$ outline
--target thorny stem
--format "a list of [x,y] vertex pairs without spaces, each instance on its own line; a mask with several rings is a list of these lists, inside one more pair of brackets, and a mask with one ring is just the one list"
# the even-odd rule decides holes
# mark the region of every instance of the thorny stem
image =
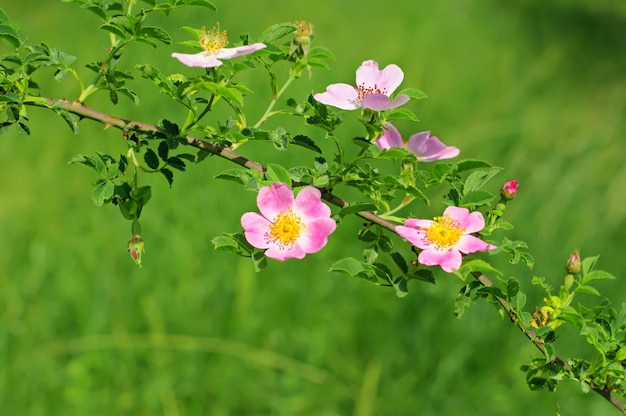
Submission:
[[[500,297],[496,297],[497,301],[509,317],[512,323],[519,328],[540,352],[545,356],[547,355],[543,339],[536,336],[535,331],[525,325],[522,320],[518,315],[518,311],[508,302]],[[626,415],[626,406],[615,397],[611,393],[610,389],[600,387],[590,380],[589,384],[590,388],[609,402],[623,414]],[[488,277],[481,273],[477,272],[472,272],[473,276],[483,287],[494,287],[493,283]],[[551,358],[551,361],[561,366],[566,370],[570,371],[571,369],[568,363],[554,354]]]
[[[120,118],[88,108],[79,102],[75,102],[41,97],[29,96],[24,100],[24,104],[48,108],[59,107],[80,117],[98,121],[108,127],[115,127],[125,131],[135,130],[140,131],[159,131],[158,127],[154,125]],[[262,174],[265,172],[265,167],[259,163],[246,158],[236,153],[227,147],[217,145],[189,135],[185,137],[188,144],[192,146],[231,161],[241,166],[255,170]],[[547,355],[543,340],[535,335],[534,331],[526,326],[520,318],[517,311],[504,299],[496,297],[497,301],[510,318],[512,323],[518,327],[543,355]],[[626,415],[626,406],[611,394],[610,389],[602,388],[590,380],[590,388],[610,403],[623,414]],[[394,233],[396,225],[369,211],[357,212],[357,215]],[[350,203],[333,194],[331,190],[321,189],[323,199],[328,202],[339,207],[344,207]],[[486,287],[494,287],[493,283],[487,276],[478,272],[473,272],[474,278],[482,285]],[[567,370],[571,370],[569,364],[555,355],[550,359]],[[303,183],[294,183],[295,186],[303,186],[309,184]]]

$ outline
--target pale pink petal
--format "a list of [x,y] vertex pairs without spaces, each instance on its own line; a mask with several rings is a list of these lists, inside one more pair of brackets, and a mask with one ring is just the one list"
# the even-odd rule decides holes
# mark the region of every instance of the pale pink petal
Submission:
[[294,244],[293,246],[287,247],[276,245],[271,245],[264,253],[266,257],[272,258],[280,261],[284,261],[292,258],[296,258],[301,259],[305,257],[306,253],[302,247],[298,244]]
[[246,212],[241,218],[241,225],[245,231],[245,239],[253,246],[260,249],[265,249],[271,246],[271,243],[267,236],[269,229],[270,222],[265,217],[253,212]]
[[345,110],[353,110],[360,107],[360,103],[358,99],[358,94],[356,90],[353,86],[343,83],[330,84],[324,93],[318,93],[314,95],[314,99],[324,104],[329,105]]
[[455,245],[455,249],[456,248],[465,254],[476,252],[482,252],[494,249],[497,247],[487,243],[477,237],[470,235],[465,235],[460,238],[459,242]]
[[443,143],[435,136],[430,136],[430,132],[428,131],[414,134],[410,137],[407,145],[407,149],[416,155],[420,161],[432,161],[456,157],[460,152],[458,148],[451,146],[447,146]]
[[483,216],[481,212],[475,211],[477,212],[473,212],[466,217],[465,221],[461,222],[461,226],[465,229],[467,234],[474,233],[482,230],[485,225],[485,221]]
[[370,93],[363,98],[361,102],[363,108],[367,108],[371,109],[375,111],[382,111],[392,109],[400,106],[404,104],[410,100],[410,96],[403,94],[399,96],[393,101],[385,94],[374,93]]
[[316,187],[309,186],[302,189],[295,198],[293,209],[294,213],[302,219],[306,225],[309,220],[319,218],[326,218],[330,217],[331,211],[327,205],[321,201],[321,193]]
[[266,45],[262,43],[256,43],[237,47],[229,48],[223,48],[217,51],[214,55],[219,59],[231,59],[240,56],[250,54],[266,47]]
[[410,218],[405,220],[404,225],[405,226],[415,228],[419,228],[426,229],[430,227],[432,225],[433,221],[432,220],[420,219]]
[[318,251],[326,245],[330,234],[335,231],[336,227],[335,221],[329,218],[320,218],[306,223],[306,227],[303,231],[296,244],[300,245],[306,253],[314,253]]
[[402,138],[398,130],[391,123],[387,123],[383,128],[383,132],[380,138],[373,142],[373,144],[382,149],[388,149],[394,147],[403,147],[404,145]]
[[272,222],[280,212],[288,212],[293,205],[294,201],[293,191],[285,183],[279,182],[274,182],[272,185],[261,188],[257,196],[257,205],[262,215]]
[[402,70],[396,65],[390,64],[381,71],[377,62],[373,60],[369,60],[363,62],[356,72],[356,79],[357,87],[362,86],[366,88],[371,88],[380,90],[380,92],[386,95],[391,95],[403,80],[404,75]]
[[430,243],[426,237],[424,231],[416,228],[404,226],[396,226],[395,229],[396,233],[408,241],[415,246],[421,249],[425,249],[431,247]]
[[379,87],[386,90],[387,94],[391,95],[399,86],[402,82],[404,77],[404,73],[398,66],[394,64],[390,64],[385,67],[382,71]]
[[427,249],[422,251],[418,256],[418,263],[430,266],[438,265],[446,272],[450,273],[454,270],[459,269],[462,263],[462,256],[460,252],[454,249],[448,250]]
[[215,55],[204,52],[201,52],[196,54],[192,54],[172,53],[171,56],[177,59],[184,64],[191,67],[201,67],[205,68],[216,67],[222,65],[222,63]]
[[460,207],[452,206],[448,206],[444,211],[443,215],[446,216],[446,215],[455,220],[459,223],[461,227],[465,227],[466,218],[470,215],[469,209]]

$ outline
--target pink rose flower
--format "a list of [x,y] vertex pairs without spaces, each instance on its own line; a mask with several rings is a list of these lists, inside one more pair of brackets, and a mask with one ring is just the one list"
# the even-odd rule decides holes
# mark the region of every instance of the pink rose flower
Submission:
[[216,67],[222,65],[221,59],[231,59],[240,56],[250,54],[267,46],[262,43],[257,43],[231,48],[224,48],[229,43],[226,35],[226,31],[220,31],[218,27],[208,31],[203,27],[199,42],[205,51],[195,54],[172,53],[171,56],[177,59],[184,64],[191,67],[201,67],[205,68]]
[[392,103],[390,96],[402,82],[404,75],[402,70],[396,65],[390,64],[380,71],[377,61],[369,60],[363,62],[356,72],[356,87],[343,83],[330,84],[324,93],[318,93],[313,96],[319,102],[346,110],[353,110],[361,107],[379,111],[395,108],[409,101],[409,96],[404,94],[399,96]]
[[336,229],[336,222],[330,218],[331,211],[329,207],[321,201],[321,192],[316,188],[309,186],[302,189],[295,198],[293,192],[286,183],[275,182],[270,186],[261,188],[257,197],[257,203],[260,213],[250,212],[244,213],[241,219],[241,224],[245,231],[245,238],[253,246],[259,249],[264,249],[267,257],[282,261],[292,258],[302,259],[306,254],[315,253],[324,247],[327,243],[328,236]]
[[450,273],[454,270],[459,269],[462,263],[462,254],[491,250],[497,248],[470,234],[483,230],[485,222],[481,212],[474,212],[470,213],[468,209],[451,206],[446,209],[441,217],[437,217],[433,220],[417,219],[406,219],[403,226],[396,226],[396,232],[422,251],[418,254],[418,262],[424,265],[431,266],[438,265],[445,271]]
[[383,129],[383,134],[373,144],[382,149],[388,149],[394,147],[404,147],[417,156],[418,160],[427,162],[457,157],[460,151],[457,147],[446,145],[435,136],[431,136],[429,131],[417,133],[409,137],[408,142],[404,142],[399,132],[391,123],[387,123]]

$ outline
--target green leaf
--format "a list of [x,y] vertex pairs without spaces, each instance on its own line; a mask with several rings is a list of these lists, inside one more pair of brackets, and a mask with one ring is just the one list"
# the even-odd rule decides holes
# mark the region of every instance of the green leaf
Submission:
[[490,168],[493,166],[488,163],[484,161],[480,160],[470,159],[466,159],[458,162],[455,166],[455,172],[460,173],[465,171],[470,170],[481,168]]
[[283,182],[289,186],[291,186],[292,181],[288,171],[280,165],[269,163],[268,162],[265,174],[266,178],[271,181]]
[[348,275],[352,277],[359,277],[374,282],[379,281],[375,274],[373,266],[370,265],[364,262],[351,257],[350,257],[339,260],[330,267],[329,271],[333,271],[343,273]]
[[513,277],[511,277],[507,280],[506,285],[506,289],[507,299],[510,300],[518,294],[520,286],[518,280]]
[[593,295],[600,296],[600,294],[598,290],[591,286],[585,285],[581,285],[576,288],[575,291],[576,292],[591,294]]
[[253,250],[252,246],[247,242],[243,234],[244,233],[225,233],[213,238],[211,241],[215,250],[217,250],[229,252],[243,256],[250,257]]
[[490,204],[497,196],[485,191],[473,191],[463,195],[460,202],[460,207],[466,207],[471,208],[478,207],[484,205]]
[[499,270],[495,269],[495,268],[485,261],[479,259],[475,259],[467,262],[464,262],[460,270],[465,274],[470,272],[493,273],[499,275],[503,274]]
[[66,123],[72,130],[75,135],[79,134],[78,120],[77,116],[67,111],[58,109],[54,109],[55,112],[60,116],[61,116]]
[[159,166],[159,160],[157,154],[152,149],[148,149],[144,155],[144,160],[147,166],[151,169],[156,170]]
[[215,176],[215,178],[228,180],[233,181],[239,183],[243,185],[247,185],[253,178],[247,170],[241,169],[229,169]]
[[173,183],[173,178],[174,176],[172,171],[166,168],[161,168],[163,169],[160,169],[161,174],[165,177],[168,182],[169,186],[171,187]]
[[98,184],[94,189],[92,193],[92,199],[95,205],[99,207],[103,205],[105,201],[111,198],[114,194],[115,187],[113,182],[106,180],[108,181],[103,181]]
[[19,48],[21,45],[21,41],[17,32],[10,26],[4,24],[0,24],[0,37],[10,43],[15,48]]
[[93,157],[86,155],[82,154],[78,154],[73,157],[72,158],[68,163],[69,164],[82,164],[91,167],[95,169],[96,165],[95,160]]
[[309,149],[322,155],[322,150],[318,147],[312,139],[306,136],[302,135],[297,135],[290,140],[293,144]]
[[422,91],[418,89],[412,88],[406,88],[396,93],[396,97],[402,94],[406,94],[407,95],[412,99],[419,100],[427,97],[427,94],[426,94]]
[[583,275],[585,275],[591,271],[599,258],[599,256],[593,256],[591,257],[587,257],[582,260],[582,271]]
[[582,284],[586,284],[593,281],[604,280],[614,280],[617,278],[613,275],[605,271],[599,270],[595,270],[585,274],[582,278]]
[[384,150],[378,155],[378,159],[387,159],[394,160],[408,158],[415,158],[415,155],[409,151],[403,148],[397,147],[392,147],[392,148]]
[[176,0],[177,5],[181,2],[186,5],[191,6],[197,6],[205,8],[213,11],[217,11],[216,7],[213,3],[208,0]]
[[7,25],[11,26],[11,21],[9,17],[6,13],[1,7],[0,9],[0,24]]
[[387,119],[401,119],[410,120],[416,122],[420,121],[414,112],[404,107],[398,107],[388,111]]
[[392,259],[394,262],[400,269],[404,274],[407,274],[409,270],[406,261],[402,255],[398,252],[392,252],[391,255]]
[[378,209],[375,204],[363,202],[355,202],[343,207],[338,214],[342,217],[364,211],[370,211],[374,212]]
[[169,157],[167,160],[167,165],[171,167],[180,171],[185,171],[186,169],[186,165],[184,161],[178,157],[174,156],[175,157]]
[[280,24],[275,24],[269,27],[262,32],[259,38],[259,42],[266,43],[272,43],[281,38],[297,30],[297,25],[290,23],[278,23]]
[[483,186],[494,176],[502,170],[502,168],[497,167],[493,167],[488,170],[482,170],[471,173],[466,180],[464,185],[463,194],[467,194],[471,192],[479,190]]
[[427,269],[417,269],[406,275],[408,278],[413,279],[419,280],[433,284],[435,284],[436,283],[433,272],[431,270]]
[[159,27],[149,26],[144,26],[146,27],[141,27],[136,36],[149,39],[155,39],[165,44],[171,44],[172,42],[170,35],[165,31]]

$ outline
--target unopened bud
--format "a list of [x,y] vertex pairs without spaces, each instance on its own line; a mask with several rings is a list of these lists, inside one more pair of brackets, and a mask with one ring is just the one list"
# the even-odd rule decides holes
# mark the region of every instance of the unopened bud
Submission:
[[138,266],[142,267],[142,255],[145,251],[144,246],[144,242],[139,235],[134,235],[128,242],[128,250],[133,260]]
[[581,270],[581,263],[579,251],[577,248],[570,256],[567,261],[565,268],[568,273],[575,274],[580,272]]
[[500,191],[500,194],[503,199],[507,200],[511,200],[515,198],[517,191],[517,182],[514,178],[514,180],[506,181],[508,182],[504,183]]
[[574,280],[574,276],[571,274],[567,274],[564,279],[564,287],[568,290],[573,286]]

